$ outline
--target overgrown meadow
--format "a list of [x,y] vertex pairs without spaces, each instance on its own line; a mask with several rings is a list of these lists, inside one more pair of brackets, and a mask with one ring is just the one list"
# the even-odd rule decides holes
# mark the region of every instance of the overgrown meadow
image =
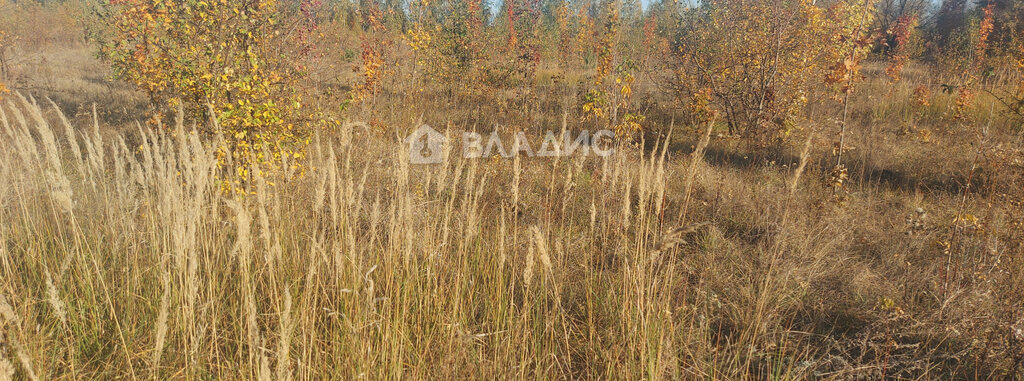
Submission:
[[[310,0],[134,0],[6,2],[0,11],[0,380],[101,379],[722,379],[727,380],[1024,379],[1024,5],[1014,0],[769,0],[640,3],[632,0],[482,0],[342,1]],[[538,150],[548,133],[572,135],[612,130],[614,154],[530,155],[467,157],[462,149],[464,132],[499,137],[508,149],[522,135]],[[449,138],[438,164],[415,164],[408,135],[426,123]]]

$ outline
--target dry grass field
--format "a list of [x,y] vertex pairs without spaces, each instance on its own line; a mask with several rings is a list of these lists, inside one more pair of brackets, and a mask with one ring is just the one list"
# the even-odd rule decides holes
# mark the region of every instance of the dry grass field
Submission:
[[[441,164],[412,165],[406,135],[425,122],[458,142],[465,131],[498,132],[509,143],[520,130],[539,143],[546,131],[575,132],[601,125],[578,107],[586,70],[564,74],[556,63],[542,61],[532,84],[457,96],[441,88],[419,88],[417,64],[399,65],[372,100],[339,108],[359,80],[351,71],[331,76],[344,59],[328,55],[310,70],[318,85],[302,89],[330,126],[312,131],[302,157],[274,172],[232,153],[232,136],[220,133],[219,118],[206,119],[185,107],[158,109],[142,91],[119,79],[78,31],[80,7],[62,3],[30,9],[68,31],[11,46],[6,94],[0,95],[0,380],[117,379],[261,380],[386,379],[716,379],[731,380],[1022,379],[1024,368],[1024,129],[992,94],[978,92],[964,119],[950,118],[959,96],[937,90],[923,103],[917,89],[943,82],[924,63],[910,62],[895,85],[886,75],[884,63],[867,61],[842,123],[842,103],[832,100],[811,101],[792,136],[767,148],[730,133],[723,119],[697,122],[653,76],[641,76],[633,87],[646,118],[634,141],[617,142],[613,156],[466,158],[456,148],[445,150]],[[843,155],[848,175],[839,187],[829,181],[840,123],[845,126]],[[326,33],[325,46],[353,46],[354,39]],[[38,36],[38,28],[21,25],[14,32]]]

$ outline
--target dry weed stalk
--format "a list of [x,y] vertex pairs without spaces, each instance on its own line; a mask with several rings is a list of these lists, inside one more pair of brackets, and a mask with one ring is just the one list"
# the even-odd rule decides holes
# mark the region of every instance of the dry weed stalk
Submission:
[[9,304],[5,295],[0,294],[0,329],[0,344],[6,344],[11,346],[20,364],[25,375],[29,380],[38,381],[39,379],[34,369],[33,363],[20,339],[14,335],[24,337],[24,332],[21,326],[21,322],[13,307]]
[[690,162],[684,182],[684,197],[683,202],[678,219],[680,221],[685,221],[688,213],[692,190],[693,185],[699,165],[703,162],[704,151],[709,143],[711,135],[715,125],[716,119],[712,117],[708,122],[708,126],[695,149],[692,153]]

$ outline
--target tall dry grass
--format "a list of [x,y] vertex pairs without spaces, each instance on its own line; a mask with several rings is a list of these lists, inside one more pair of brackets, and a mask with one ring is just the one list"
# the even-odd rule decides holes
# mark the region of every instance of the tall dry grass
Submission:
[[[350,379],[553,378],[750,379],[847,378],[852,374],[885,375],[888,364],[899,364],[923,379],[961,373],[945,359],[920,355],[910,366],[880,354],[855,356],[844,339],[815,324],[838,324],[851,292],[870,300],[877,271],[853,257],[836,257],[854,238],[839,222],[850,215],[814,213],[815,188],[798,193],[797,183],[809,163],[807,147],[797,168],[751,186],[741,172],[715,171],[701,158],[712,130],[709,126],[695,155],[674,160],[668,137],[646,152],[624,148],[610,158],[576,156],[558,159],[466,160],[449,151],[442,166],[410,166],[396,141],[351,124],[319,137],[312,148],[311,173],[301,179],[256,178],[245,196],[224,196],[214,154],[219,141],[199,136],[180,113],[170,125],[123,134],[103,134],[96,119],[89,127],[74,126],[55,108],[21,96],[0,106],[4,143],[0,150],[0,240],[0,377],[38,379]],[[865,336],[873,351],[889,342]]]

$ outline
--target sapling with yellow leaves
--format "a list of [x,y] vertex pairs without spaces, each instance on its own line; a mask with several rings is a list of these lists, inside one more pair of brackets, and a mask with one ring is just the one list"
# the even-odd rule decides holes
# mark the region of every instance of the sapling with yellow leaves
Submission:
[[269,173],[284,169],[291,173],[302,173],[301,164],[312,126],[295,89],[303,68],[285,53],[292,39],[290,23],[288,8],[276,0],[259,0],[240,2],[225,0],[108,0],[100,9],[101,18],[109,25],[102,38],[101,55],[113,68],[115,77],[130,82],[148,95],[152,103],[160,110],[182,107],[198,118],[209,121],[202,132],[223,135],[224,143],[219,149],[219,160],[222,170],[236,172],[241,182],[223,184],[226,190],[242,188],[252,169]]

